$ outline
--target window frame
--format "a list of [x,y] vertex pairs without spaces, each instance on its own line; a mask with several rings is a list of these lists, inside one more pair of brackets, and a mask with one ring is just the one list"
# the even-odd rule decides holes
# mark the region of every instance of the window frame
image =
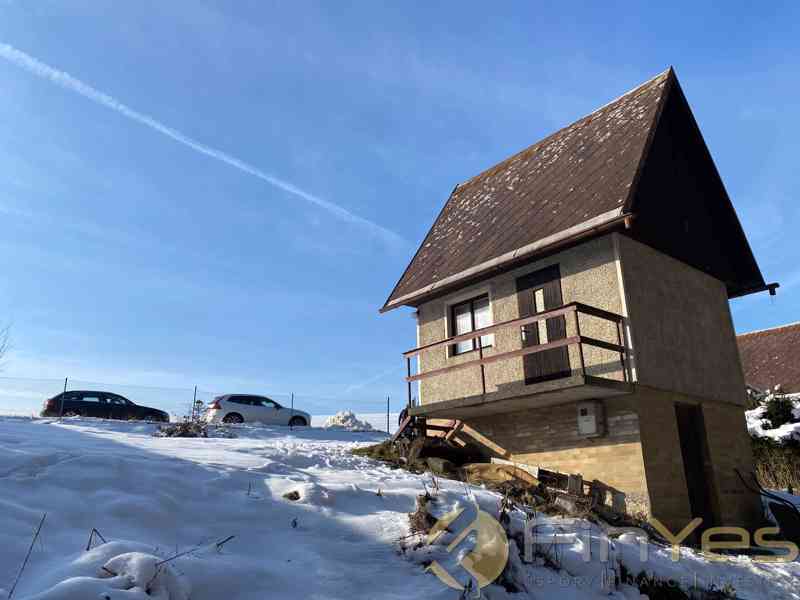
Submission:
[[[447,306],[447,316],[449,324],[449,337],[453,337],[460,334],[455,333],[457,325],[456,316],[456,309],[468,304],[469,310],[471,331],[475,331],[475,303],[481,301],[486,301],[491,322],[493,323],[492,306],[490,295],[487,291],[469,298],[452,303]],[[471,340],[471,348],[459,351],[458,347],[459,343],[449,345],[448,352],[450,357],[459,356],[482,349],[491,348],[494,344],[494,339],[492,334],[487,334]],[[489,342],[485,344],[482,343],[484,337],[489,338]]]

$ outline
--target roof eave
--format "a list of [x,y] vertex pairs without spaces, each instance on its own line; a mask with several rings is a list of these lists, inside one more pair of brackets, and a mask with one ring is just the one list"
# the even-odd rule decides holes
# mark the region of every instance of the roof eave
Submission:
[[445,290],[457,287],[459,283],[486,276],[493,272],[500,271],[512,264],[541,255],[578,240],[607,232],[622,225],[633,216],[619,207],[569,228],[449,276],[417,290],[386,302],[379,312],[384,313],[402,306],[417,306],[428,296],[441,293]]
[[733,299],[760,292],[768,291],[770,296],[775,296],[780,285],[777,281],[772,283],[766,283],[762,285],[758,285],[754,287],[738,290],[728,295],[729,299]]

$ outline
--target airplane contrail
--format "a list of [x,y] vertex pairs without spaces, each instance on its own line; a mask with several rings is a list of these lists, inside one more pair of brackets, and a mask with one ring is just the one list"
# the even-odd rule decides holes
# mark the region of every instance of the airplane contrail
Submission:
[[405,240],[396,233],[374,222],[355,214],[336,204],[308,192],[289,182],[285,181],[227,153],[202,143],[164,124],[152,117],[135,110],[111,96],[85,83],[65,72],[57,69],[8,44],[0,43],[0,57],[28,72],[117,112],[125,117],[148,127],[195,151],[220,161],[241,171],[258,178],[283,191],[301,198],[327,211],[341,220],[360,226],[389,243],[406,245]]

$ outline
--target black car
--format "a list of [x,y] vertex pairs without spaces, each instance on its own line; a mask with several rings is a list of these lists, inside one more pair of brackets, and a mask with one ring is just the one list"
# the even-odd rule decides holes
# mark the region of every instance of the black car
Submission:
[[169,422],[169,417],[168,413],[154,408],[137,405],[120,395],[107,392],[95,391],[67,391],[45,401],[44,408],[40,415],[45,417],[72,416],[82,416],[126,420],[134,419],[152,421]]

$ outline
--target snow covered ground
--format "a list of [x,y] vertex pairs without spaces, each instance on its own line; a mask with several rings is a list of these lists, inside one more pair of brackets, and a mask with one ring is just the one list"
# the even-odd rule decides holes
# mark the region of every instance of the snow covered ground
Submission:
[[[15,594],[15,599],[80,600],[102,598],[179,600],[189,587],[192,600],[231,599],[425,598],[451,600],[459,596],[421,566],[433,554],[425,548],[400,553],[398,541],[409,535],[408,515],[425,481],[431,490],[430,476],[416,475],[350,454],[352,446],[384,440],[386,435],[308,428],[295,429],[237,426],[235,439],[153,438],[154,425],[82,419],[49,420],[0,417],[0,588],[10,590],[43,513],[48,515]],[[799,598],[800,563],[763,565],[746,558],[713,563],[684,548],[681,562],[670,562],[668,549],[651,544],[647,563],[639,562],[640,544],[630,535],[612,542],[612,563],[581,559],[588,538],[593,549],[606,538],[596,526],[564,519],[545,519],[542,530],[567,543],[558,545],[561,571],[522,563],[512,549],[514,593],[496,584],[483,590],[489,600],[516,598],[638,598],[638,590],[626,585],[610,593],[601,586],[601,576],[621,560],[634,575],[644,569],[681,580],[686,587],[696,578],[703,586],[733,584],[739,598]],[[434,504],[438,516],[468,505],[472,495],[484,511],[496,516],[500,499],[492,492],[441,479]],[[136,581],[151,579],[155,562],[196,547],[200,550],[168,562],[176,580],[146,595]],[[85,552],[90,529],[95,528],[110,542]],[[521,531],[524,516],[514,513],[511,528]],[[300,492],[296,503],[282,497],[290,491]],[[236,535],[217,552],[214,542]],[[104,565],[119,576],[102,571]]]

